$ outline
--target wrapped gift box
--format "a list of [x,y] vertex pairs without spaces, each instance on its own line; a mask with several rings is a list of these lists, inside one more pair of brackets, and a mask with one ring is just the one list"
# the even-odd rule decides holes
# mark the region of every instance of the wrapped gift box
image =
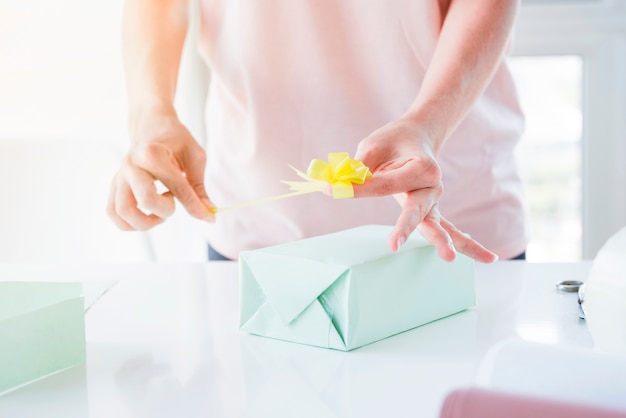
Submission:
[[76,365],[82,364],[85,360],[85,336],[84,317],[85,307],[80,283],[22,282],[0,282],[0,393],[4,392]]
[[369,225],[335,233],[241,253],[240,258],[240,328],[252,334],[310,345],[348,351],[462,311],[475,304],[474,266],[472,259],[460,254],[454,262],[448,263],[439,258],[434,247],[415,232],[395,254],[388,248],[387,239],[393,227],[376,225]]

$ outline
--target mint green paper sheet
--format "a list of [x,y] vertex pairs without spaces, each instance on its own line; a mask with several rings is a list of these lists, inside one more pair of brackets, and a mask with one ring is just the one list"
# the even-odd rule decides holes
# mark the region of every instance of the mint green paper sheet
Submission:
[[387,238],[392,230],[391,226],[369,225],[331,234],[241,253],[239,260],[240,276],[240,329],[256,335],[315,346],[348,351],[459,312],[475,305],[474,261],[460,253],[454,262],[448,263],[439,258],[434,247],[415,232],[396,254],[387,246]]
[[85,307],[80,283],[26,282],[0,282],[0,394],[30,382],[85,362],[85,334],[84,317]]

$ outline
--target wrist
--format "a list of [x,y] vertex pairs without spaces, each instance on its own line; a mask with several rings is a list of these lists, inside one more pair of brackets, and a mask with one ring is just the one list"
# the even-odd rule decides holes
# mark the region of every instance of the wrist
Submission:
[[[140,141],[145,137],[147,132],[153,132],[160,127],[180,123],[175,109],[172,103],[158,100],[148,100],[139,105],[130,105],[128,114],[127,127],[132,142]],[[149,137],[152,135],[146,135]]]
[[409,111],[403,115],[400,119],[402,122],[409,125],[411,130],[416,133],[415,136],[419,138],[422,143],[428,145],[434,156],[437,155],[440,148],[443,144],[445,138],[441,131],[438,129],[438,124],[434,123],[423,115],[417,112],[413,112]]

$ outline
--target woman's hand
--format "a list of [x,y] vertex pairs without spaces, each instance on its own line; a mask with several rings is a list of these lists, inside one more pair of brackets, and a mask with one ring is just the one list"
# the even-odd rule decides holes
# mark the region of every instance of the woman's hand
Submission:
[[[206,158],[204,150],[175,116],[161,114],[148,116],[137,123],[131,133],[134,139],[130,150],[112,181],[107,208],[108,215],[121,230],[146,230],[159,224],[172,215],[175,209],[175,197],[193,217],[214,222],[213,206],[205,190],[204,183],[204,173]],[[158,192],[155,183],[158,179],[168,190],[162,193]]]
[[441,171],[434,156],[460,123],[491,80],[505,51],[519,5],[519,0],[453,0],[448,2],[436,47],[417,95],[404,117],[380,128],[360,143],[355,158],[362,160],[375,175],[360,186],[354,185],[355,196],[380,196],[393,194],[402,206],[402,211],[389,238],[389,245],[394,250],[404,243],[409,235],[416,229],[437,248],[439,255],[445,260],[453,260],[457,250],[481,262],[494,262],[498,256],[467,236],[439,214],[438,203],[443,191]]
[[497,256],[474,240],[465,235],[439,214],[438,203],[443,193],[442,177],[440,168],[435,158],[434,145],[427,130],[422,126],[409,118],[402,118],[381,127],[359,143],[355,158],[360,160],[372,170],[373,176],[362,185],[354,185],[355,197],[394,195],[403,208],[389,239],[389,247],[395,251],[405,242],[410,234],[416,229],[437,248],[439,256],[446,261],[455,260],[457,250],[480,262],[490,263],[497,260]]

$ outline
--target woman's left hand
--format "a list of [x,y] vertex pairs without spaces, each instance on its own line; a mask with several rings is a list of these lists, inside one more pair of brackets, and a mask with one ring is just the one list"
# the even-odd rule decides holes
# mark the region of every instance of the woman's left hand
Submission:
[[436,160],[434,146],[427,131],[424,127],[408,118],[401,118],[382,127],[360,142],[355,157],[372,170],[373,176],[361,185],[354,185],[355,197],[365,197],[394,195],[402,207],[402,211],[388,240],[390,248],[395,251],[404,244],[411,233],[416,229],[431,243],[435,246],[440,257],[447,261],[453,261],[458,251],[480,262],[489,263],[496,261],[498,256],[461,232],[441,215],[438,208],[438,203],[443,193],[443,187],[441,170]]

